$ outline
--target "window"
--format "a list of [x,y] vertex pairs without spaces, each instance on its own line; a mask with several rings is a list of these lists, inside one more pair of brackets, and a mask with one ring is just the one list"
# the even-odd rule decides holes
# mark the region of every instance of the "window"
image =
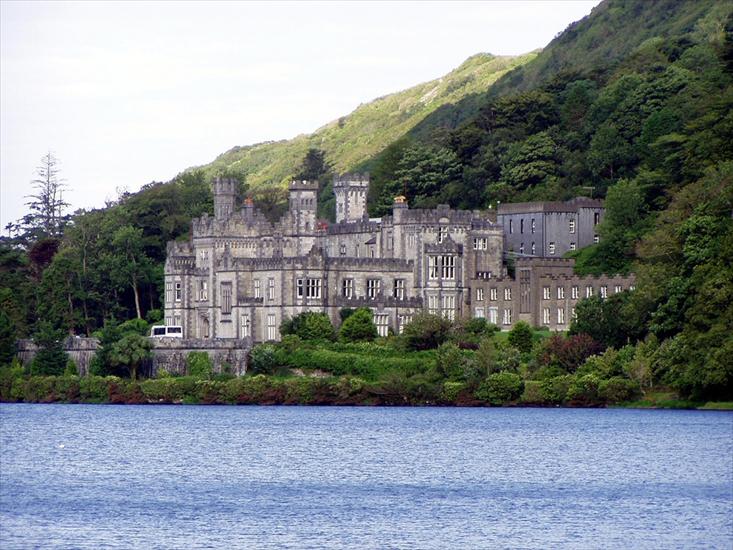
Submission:
[[476,307],[474,311],[474,317],[477,318],[483,318],[485,317],[484,312],[484,308],[482,307]]
[[544,286],[543,289],[543,300],[549,300],[550,298],[550,287],[548,286]]
[[543,325],[548,326],[550,323],[550,308],[543,308]]
[[601,298],[607,298],[608,290],[607,286],[606,285],[602,285],[600,288],[600,294]]
[[497,288],[493,287],[495,288],[490,288],[490,300],[493,301],[497,301],[498,299],[498,293]]
[[321,279],[317,278],[307,278],[306,281],[306,298],[311,299],[321,299]]
[[439,226],[438,239],[438,243],[442,243],[448,235],[448,231],[447,227],[441,226],[440,228]]
[[182,283],[180,282],[175,282],[175,301],[181,301],[182,299]]
[[201,280],[200,282],[199,280],[199,300],[204,301],[208,300],[208,285],[207,281],[205,281]]
[[489,309],[488,307],[488,318],[489,322],[495,325],[498,324],[498,308],[494,307],[490,307]]
[[575,307],[574,307],[572,308],[571,309],[571,317],[574,321],[577,318],[576,313]]
[[438,256],[428,256],[428,279],[437,279],[439,274],[438,265]]
[[173,319],[173,325],[176,326],[180,326],[181,324],[181,315],[179,314],[174,314]]
[[531,233],[534,234],[536,229],[536,225],[535,220],[533,217],[531,220]]
[[402,301],[405,297],[405,279],[395,279],[394,281],[393,296],[397,299]]
[[441,269],[442,278],[448,280],[453,280],[455,277],[455,257],[453,256],[445,255],[441,257],[442,271]]
[[473,241],[473,246],[474,250],[487,250],[488,248],[488,239],[486,238],[474,238]]
[[222,314],[230,314],[232,309],[232,285],[229,281],[225,283],[221,283],[221,308]]
[[166,316],[165,319],[165,324],[166,326],[170,326],[174,324],[173,323],[172,317],[168,316]]
[[277,336],[276,318],[275,314],[267,314],[267,340],[275,340]]
[[399,315],[398,318],[398,334],[402,334],[406,325],[410,323],[411,319],[411,315]]
[[564,299],[565,297],[565,291],[564,287],[560,286],[558,286],[557,289],[557,299]]
[[509,233],[512,234],[513,232],[513,220],[510,219],[509,222]]
[[341,244],[340,247],[340,254],[341,256],[345,256],[346,254],[346,246],[345,244]]
[[249,314],[242,314],[240,318],[240,329],[241,338],[247,338],[251,336],[251,325],[250,318]]
[[594,212],[594,225],[598,225],[600,222],[600,213],[596,212],[595,214]]
[[614,288],[614,293],[617,294],[621,292],[622,292],[622,286],[620,285],[615,285]]
[[554,255],[555,253],[555,244],[554,242],[550,242],[549,245],[549,253],[550,255]]
[[416,246],[416,235],[411,233],[407,235],[407,246],[408,248],[412,248]]
[[593,287],[589,285],[589,286],[586,287],[586,298],[589,298],[593,296]]
[[511,301],[512,297],[511,294],[511,288],[505,288],[504,291],[504,300],[507,301]]
[[443,317],[452,321],[455,319],[455,296],[449,295],[444,295],[442,298],[442,313]]
[[267,295],[267,299],[271,301],[275,300],[275,279],[273,278],[268,278]]
[[524,230],[524,219],[520,219],[520,234],[523,234]]
[[630,285],[629,287],[629,291],[634,291],[635,289],[635,285]]
[[563,308],[558,308],[557,311],[557,324],[561,325],[566,323],[565,322],[565,309]]
[[598,244],[600,242],[600,238],[599,235],[595,234],[593,238],[593,242],[596,244]]
[[570,250],[572,251],[576,250],[576,244],[575,242],[571,242],[570,245]]
[[569,232],[570,234],[574,234],[575,232],[575,220],[576,219],[572,218],[569,221]]
[[374,322],[376,326],[377,330],[379,336],[384,337],[388,336],[389,328],[389,318],[388,314],[374,314]]
[[511,309],[505,308],[503,311],[503,324],[506,325],[511,325],[512,319],[512,314]]
[[524,253],[524,242],[520,243],[519,253],[523,255]]
[[254,279],[253,284],[254,282],[254,297],[257,298],[261,298],[261,283],[260,279]]
[[429,313],[434,314],[438,314],[439,310],[438,303],[438,296],[436,295],[429,295],[428,298],[428,305]]
[[476,291],[476,301],[483,301],[484,299],[484,288],[477,288]]
[[531,254],[534,255],[536,254],[536,247],[535,242],[532,242],[531,245]]
[[173,291],[173,287],[172,283],[168,282],[167,282],[165,286],[165,298],[166,302],[170,302],[172,301]]
[[376,298],[379,293],[380,287],[380,279],[367,279],[367,297],[371,299]]
[[199,256],[201,265],[205,265],[205,264],[208,260],[208,251],[206,250],[201,250]]
[[342,296],[349,299],[353,298],[354,283],[353,279],[342,279]]
[[577,300],[579,297],[579,290],[578,286],[572,286],[571,289],[571,298]]

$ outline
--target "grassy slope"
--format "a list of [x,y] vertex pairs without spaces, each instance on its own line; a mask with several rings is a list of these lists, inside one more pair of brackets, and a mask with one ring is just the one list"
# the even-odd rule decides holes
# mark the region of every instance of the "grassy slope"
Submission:
[[473,56],[445,76],[375,100],[360,106],[352,113],[322,127],[312,134],[298,136],[293,139],[234,148],[218,157],[211,163],[202,167],[208,177],[225,170],[246,174],[248,184],[254,188],[285,184],[293,174],[309,147],[315,147],[326,151],[328,159],[339,173],[350,170],[372,157],[401,137],[427,116],[442,106],[455,103],[470,95],[485,91],[497,80],[509,71],[533,59],[536,53],[515,57],[503,57],[480,54]]

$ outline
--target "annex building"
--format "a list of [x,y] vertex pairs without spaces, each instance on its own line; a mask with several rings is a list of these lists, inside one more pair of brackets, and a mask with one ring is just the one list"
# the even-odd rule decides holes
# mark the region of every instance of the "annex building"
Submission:
[[[318,182],[294,181],[289,186],[289,209],[277,223],[270,223],[248,198],[240,210],[235,207],[236,181],[223,178],[213,180],[215,214],[193,220],[190,241],[168,243],[165,271],[165,324],[183,326],[183,338],[243,340],[256,342],[280,339],[279,323],[304,311],[326,312],[337,326],[340,308],[370,307],[380,335],[399,333],[417,311],[426,310],[452,319],[482,317],[506,330],[519,320],[556,330],[568,329],[577,300],[596,294],[604,296],[633,287],[633,277],[578,277],[573,274],[573,260],[561,259],[563,252],[597,241],[595,227],[603,217],[602,202],[581,198],[563,202],[501,204],[498,210],[455,210],[443,205],[431,210],[410,209],[405,197],[395,197],[391,216],[369,219],[366,207],[369,178],[367,174],[348,174],[335,179],[336,223],[325,223],[316,218]],[[509,277],[505,257],[513,258],[515,277]]]

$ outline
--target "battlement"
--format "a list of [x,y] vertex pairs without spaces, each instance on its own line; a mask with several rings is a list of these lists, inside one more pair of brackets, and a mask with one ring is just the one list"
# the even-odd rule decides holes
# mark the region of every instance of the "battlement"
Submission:
[[346,187],[361,187],[368,188],[370,181],[370,177],[369,173],[347,173],[345,174],[335,176],[333,180],[333,185],[334,189]]
[[544,201],[517,203],[500,204],[498,207],[498,215],[550,212],[578,212],[578,208],[592,208],[603,209],[603,203],[601,200],[582,197],[576,197],[567,201]]
[[319,186],[319,182],[316,180],[292,180],[289,186],[289,191],[318,191]]

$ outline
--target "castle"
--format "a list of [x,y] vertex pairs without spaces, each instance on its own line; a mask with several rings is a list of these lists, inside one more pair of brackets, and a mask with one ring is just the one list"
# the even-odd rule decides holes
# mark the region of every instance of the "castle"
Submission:
[[[443,205],[431,210],[410,209],[404,196],[395,198],[391,215],[377,219],[367,217],[368,174],[349,174],[335,178],[336,222],[329,224],[317,220],[318,182],[294,180],[289,187],[289,208],[278,222],[270,223],[248,198],[241,209],[235,209],[237,181],[224,178],[214,179],[214,217],[206,215],[193,221],[189,242],[168,242],[165,270],[165,324],[183,326],[183,338],[251,342],[279,340],[279,323],[304,311],[325,312],[337,326],[342,308],[370,307],[379,334],[400,333],[416,312],[424,310],[452,319],[483,317],[505,330],[520,320],[555,330],[568,330],[577,300],[596,294],[604,297],[633,287],[633,277],[578,277],[573,274],[574,261],[560,258],[565,252],[597,241],[595,227],[603,217],[601,201],[580,198],[562,203],[550,202],[500,205],[497,210],[455,210]],[[515,276],[510,276],[504,258],[513,259]]]

